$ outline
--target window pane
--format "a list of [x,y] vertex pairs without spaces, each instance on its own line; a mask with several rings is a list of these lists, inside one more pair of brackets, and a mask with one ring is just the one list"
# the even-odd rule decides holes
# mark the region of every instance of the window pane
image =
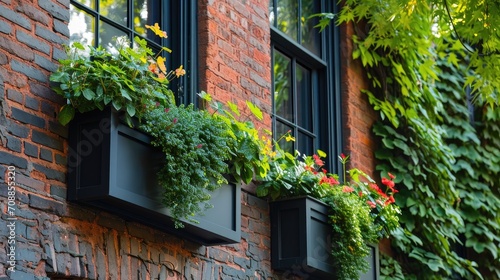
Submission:
[[297,99],[297,117],[298,125],[305,129],[311,131],[312,129],[313,114],[312,113],[312,99],[310,71],[306,69],[299,65],[297,65],[296,70],[296,77]]
[[279,52],[275,50],[274,53],[274,91],[275,113],[279,116],[284,118],[292,122],[294,121],[293,116],[293,95],[291,86],[292,82],[291,71],[291,60]]
[[89,45],[94,45],[94,39],[95,19],[91,15],[87,13],[82,10],[76,8],[72,5],[70,5],[70,21],[68,26],[70,33],[70,42],[81,42],[84,46]]
[[94,10],[95,10],[96,5],[95,4],[96,0],[75,0],[75,2],[79,3],[88,7]]
[[152,32],[153,31],[145,29],[145,25],[153,25],[156,23],[161,24],[160,20],[161,10],[161,6],[160,1],[136,0],[134,2],[133,21],[134,31],[140,35],[149,38],[157,43],[161,43],[161,39]]
[[301,154],[311,155],[315,153],[314,148],[313,139],[312,137],[301,132],[299,132],[299,136],[297,140],[298,149]]
[[295,40],[298,40],[298,22],[299,18],[298,9],[298,0],[278,0],[276,9],[277,13],[277,28]]
[[[277,139],[281,138],[284,135],[289,131],[292,136],[294,135],[292,127],[289,126],[279,121],[276,121],[276,130],[274,138]],[[287,151],[293,154],[294,150],[294,143],[293,141],[289,141],[287,142],[284,137],[283,140],[282,138],[278,143],[278,145],[285,151]]]
[[122,25],[127,26],[127,1],[125,0],[100,0],[99,5],[100,13],[113,21]]
[[111,52],[113,53],[117,53],[116,42],[116,38],[119,37],[124,36],[128,38],[128,36],[125,32],[114,27],[109,24],[106,23],[101,21],[100,24],[99,40],[99,44],[107,49]]
[[301,30],[301,44],[317,55],[320,56],[320,34],[319,29],[314,27],[319,22],[317,17],[309,18],[311,15],[315,14],[320,13],[320,1],[312,0],[302,0]]

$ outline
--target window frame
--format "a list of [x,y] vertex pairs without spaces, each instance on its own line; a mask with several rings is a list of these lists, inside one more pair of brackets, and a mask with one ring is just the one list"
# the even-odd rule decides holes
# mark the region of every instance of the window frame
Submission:
[[160,49],[163,46],[170,48],[176,54],[169,56],[169,69],[177,68],[181,64],[186,71],[186,75],[174,80],[170,83],[170,87],[176,94],[178,104],[186,104],[193,103],[196,99],[196,94],[198,91],[198,56],[197,31],[198,27],[196,18],[197,12],[197,1],[193,0],[181,1],[161,1],[159,26],[163,30],[167,32],[168,38],[162,38],[159,44],[135,32],[134,27],[131,23],[133,6],[133,0],[127,0],[128,11],[127,15],[128,19],[127,26],[118,23],[101,14],[99,10],[98,0],[94,0],[97,6],[95,10],[74,0],[70,0],[70,4],[92,16],[95,20],[94,41],[94,46],[100,45],[98,30],[100,21],[110,25],[122,31],[128,35],[131,40],[136,36],[146,39],[152,48]]
[[[318,149],[325,151],[328,156],[325,162],[327,167],[332,172],[338,173],[343,167],[336,157],[342,153],[343,145],[343,132],[341,87],[340,64],[340,41],[339,28],[333,22],[321,32],[321,36],[320,55],[318,56],[297,41],[300,37],[296,40],[279,30],[276,26],[276,22],[278,17],[275,12],[274,22],[270,21],[271,35],[271,52],[272,108],[272,130],[275,138],[281,135],[275,135],[277,117],[281,122],[283,118],[276,116],[274,97],[274,55],[275,49],[286,55],[304,67],[311,70],[313,78],[316,74],[317,83],[311,85],[313,92],[313,108],[319,108],[313,114],[313,133],[318,134],[313,147],[314,152]],[[327,12],[337,13],[338,9],[337,4],[327,1],[322,1],[321,6],[321,11]],[[320,98],[321,90],[325,90],[324,102]],[[277,6],[277,0],[271,0],[273,7]]]

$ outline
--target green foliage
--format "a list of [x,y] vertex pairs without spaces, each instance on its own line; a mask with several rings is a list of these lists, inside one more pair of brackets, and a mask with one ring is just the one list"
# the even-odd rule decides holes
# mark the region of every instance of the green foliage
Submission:
[[[255,126],[253,122],[249,119],[243,121],[239,120],[242,116],[237,105],[231,102],[227,102],[227,108],[218,102],[214,102],[209,94],[202,91],[199,95],[204,101],[211,102],[211,106],[216,113],[214,116],[226,124],[228,135],[234,140],[229,143],[230,146],[231,160],[229,164],[229,174],[233,176],[236,181],[242,181],[248,184],[256,177],[260,178],[265,176],[269,170],[269,160],[268,153],[270,149],[269,145],[264,139],[259,138],[259,131]],[[258,107],[257,107],[247,100],[246,104],[253,116],[260,120],[263,118],[262,113]]]
[[[276,155],[271,156],[270,169],[257,188],[257,196],[267,196],[273,199],[277,199],[289,197],[310,196],[324,202],[330,207],[329,220],[332,227],[331,237],[332,245],[331,252],[336,270],[336,279],[359,279],[359,273],[368,270],[368,265],[364,258],[370,254],[368,244],[377,243],[381,238],[389,236],[392,232],[399,228],[399,216],[401,212],[395,204],[393,194],[397,192],[394,186],[393,175],[389,174],[390,179],[385,178],[381,181],[386,187],[386,192],[377,186],[373,180],[361,170],[353,169],[348,171],[351,181],[342,184],[338,181],[339,175],[329,173],[324,168],[324,163],[322,159],[326,154],[321,151],[312,156],[302,156],[297,152],[293,155],[283,150],[276,144]],[[344,167],[349,158],[342,154],[339,158]],[[288,134],[282,137],[293,140]]]
[[[456,1],[448,7],[441,1],[367,1],[347,0],[337,16],[337,23],[356,22],[353,40],[356,47],[352,57],[361,61],[371,82],[371,88],[364,90],[375,110],[380,111],[381,120],[372,129],[380,139],[382,147],[375,152],[380,162],[378,168],[384,175],[389,169],[400,175],[396,181],[401,184],[398,203],[403,212],[401,223],[405,227],[394,232],[392,239],[396,257],[400,264],[405,279],[452,279],[458,277],[468,279],[499,278],[500,215],[500,108],[491,106],[498,102],[499,72],[498,36],[490,23],[496,23],[500,18],[492,11],[499,7],[488,10],[488,1]],[[473,90],[475,103],[471,106],[464,89],[468,86]],[[470,118],[470,107],[475,107],[475,121]],[[456,253],[461,246],[469,253],[464,255]],[[457,34],[469,47],[456,40]],[[447,7],[456,27],[451,25]]]
[[87,50],[78,42],[67,48],[68,59],[61,60],[59,69],[50,76],[50,81],[57,83],[53,88],[56,93],[69,100],[69,104],[64,105],[59,113],[58,117],[61,124],[66,125],[73,117],[76,110],[82,113],[97,109],[102,110],[107,104],[118,110],[124,110],[127,124],[132,125],[131,118],[136,117],[140,118],[145,111],[157,102],[165,105],[174,104],[174,95],[168,87],[168,79],[162,79],[149,69],[153,62],[147,60],[153,55],[151,49],[147,47],[145,40],[136,38],[137,48],[129,48],[129,42],[117,40],[118,47],[118,53],[114,55],[104,48],[88,46]]
[[159,147],[165,154],[164,165],[158,173],[159,184],[162,188],[162,202],[169,208],[175,219],[184,219],[195,223],[193,216],[212,206],[207,202],[210,198],[210,192],[218,188],[228,180],[223,176],[227,171],[226,161],[230,159],[230,148],[234,145],[229,137],[226,124],[205,111],[195,110],[192,105],[187,107],[182,106],[166,108],[160,105],[144,114],[144,121],[139,127],[153,137],[152,145]]

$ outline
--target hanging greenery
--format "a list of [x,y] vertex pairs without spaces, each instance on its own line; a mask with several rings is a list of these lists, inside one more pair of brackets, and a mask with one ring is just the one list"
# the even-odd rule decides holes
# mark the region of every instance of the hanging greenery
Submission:
[[393,236],[392,242],[396,264],[392,261],[385,261],[389,266],[381,270],[387,279],[485,279],[500,278],[500,110],[497,90],[500,86],[500,45],[497,28],[500,22],[499,4],[495,1],[465,0],[454,1],[346,0],[338,14],[324,14],[319,26],[325,26],[334,17],[337,24],[353,24],[355,29],[353,59],[359,59],[367,71],[371,87],[364,90],[374,109],[380,112],[380,120],[373,129],[381,144],[376,154],[382,174],[390,170],[400,174],[397,181],[405,188],[400,191],[402,199],[399,205],[404,213],[401,220],[404,229]]

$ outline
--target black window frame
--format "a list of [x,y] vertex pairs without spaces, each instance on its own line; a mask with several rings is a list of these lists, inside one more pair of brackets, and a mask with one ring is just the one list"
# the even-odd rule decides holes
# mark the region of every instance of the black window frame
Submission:
[[[327,153],[326,165],[329,171],[338,173],[342,170],[342,166],[336,157],[343,152],[343,136],[342,105],[340,85],[341,84],[340,69],[340,48],[339,29],[333,22],[321,32],[321,40],[320,53],[318,56],[299,43],[300,37],[296,40],[279,30],[276,26],[277,16],[274,10],[274,22],[271,22],[271,56],[272,62],[271,66],[272,88],[272,129],[275,139],[281,137],[281,135],[276,135],[276,123],[278,119],[281,123],[285,120],[275,114],[276,110],[274,102],[274,55],[275,49],[293,59],[298,63],[312,70],[312,76],[317,78],[317,84],[312,86],[314,108],[318,108],[313,113],[313,131],[318,135],[314,144],[313,152],[319,149]],[[339,7],[332,1],[321,1],[321,8],[322,12],[326,12],[337,13]],[[277,0],[270,0],[275,8]],[[318,100],[322,92],[324,100]],[[300,143],[296,143],[294,147],[295,150]],[[318,28],[315,32],[320,32]]]
[[[101,14],[98,8],[93,9],[82,4],[75,0],[71,0],[70,4],[92,16],[96,21],[94,33],[94,46],[99,46],[98,22],[102,21],[126,33],[132,41],[134,36],[139,36],[147,40],[151,48],[159,50],[163,46],[170,48],[173,52],[172,56],[167,54],[167,61],[169,69],[175,69],[182,64],[186,71],[186,75],[172,81],[170,85],[176,95],[178,104],[185,104],[194,103],[198,89],[198,52],[197,31],[198,27],[197,22],[197,0],[178,1],[172,0],[164,0],[160,1],[160,22],[158,22],[161,29],[167,32],[168,38],[162,38],[159,44],[141,35],[134,31],[134,27],[131,21],[132,18],[133,0],[127,0],[128,10],[128,22],[126,26],[116,22]],[[98,7],[97,2],[100,0],[95,0]]]

